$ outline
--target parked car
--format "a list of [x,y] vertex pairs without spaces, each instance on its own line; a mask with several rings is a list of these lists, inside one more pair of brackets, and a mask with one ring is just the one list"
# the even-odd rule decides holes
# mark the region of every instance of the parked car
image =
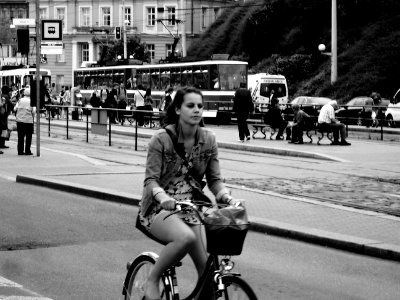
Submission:
[[326,97],[304,96],[298,96],[290,102],[288,106],[283,111],[286,120],[288,120],[288,121],[293,119],[293,112],[290,105],[297,104],[301,107],[301,109],[311,116],[318,117],[319,113],[320,110],[322,106],[333,100],[331,99]]
[[400,123],[400,88],[395,94],[388,105],[387,109],[385,112],[385,118],[388,126],[391,127],[396,127],[397,124]]
[[[372,110],[375,113],[368,113],[368,107],[374,102],[372,98],[367,96],[359,96],[352,99],[338,109],[335,113],[336,118],[342,122],[346,124],[351,125],[378,126],[378,120],[383,118],[383,114],[388,106],[389,102],[389,99],[381,99],[380,104],[376,105],[372,104]],[[367,113],[365,108],[367,107]]]

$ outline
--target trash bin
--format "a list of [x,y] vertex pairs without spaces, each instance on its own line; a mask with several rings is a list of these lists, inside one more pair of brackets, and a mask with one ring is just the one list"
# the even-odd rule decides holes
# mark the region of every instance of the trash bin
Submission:
[[79,120],[79,114],[78,109],[74,109],[72,112],[72,120]]

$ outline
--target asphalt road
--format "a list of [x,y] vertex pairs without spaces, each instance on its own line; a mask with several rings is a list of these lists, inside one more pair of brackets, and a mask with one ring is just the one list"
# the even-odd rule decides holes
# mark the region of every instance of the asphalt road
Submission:
[[[0,188],[2,192],[0,216],[0,275],[44,296],[54,299],[121,299],[121,287],[125,272],[125,264],[142,251],[147,250],[159,251],[162,246],[150,241],[134,228],[134,218],[137,211],[136,207],[116,204],[35,186],[20,184],[0,178]],[[397,299],[400,294],[400,265],[397,263],[349,253],[299,242],[249,232],[242,256],[235,257],[236,268],[255,290],[261,299]],[[190,261],[185,260],[178,277],[185,294],[195,279]]]

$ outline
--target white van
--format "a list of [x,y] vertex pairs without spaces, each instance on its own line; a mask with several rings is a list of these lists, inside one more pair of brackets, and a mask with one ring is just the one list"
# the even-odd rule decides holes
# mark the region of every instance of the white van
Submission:
[[288,91],[287,82],[285,76],[281,75],[274,75],[266,73],[259,73],[255,74],[248,74],[248,87],[251,91],[252,96],[254,104],[256,111],[266,111],[273,94],[278,98],[279,102],[282,106],[288,103]]
[[389,127],[395,127],[397,126],[395,125],[400,123],[400,88],[395,94],[392,99],[391,99],[386,111],[385,110],[385,115],[387,123]]

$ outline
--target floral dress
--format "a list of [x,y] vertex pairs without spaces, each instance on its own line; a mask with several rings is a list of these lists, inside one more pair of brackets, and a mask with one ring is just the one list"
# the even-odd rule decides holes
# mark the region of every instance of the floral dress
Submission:
[[[200,152],[200,145],[198,144],[192,148],[192,150],[189,156],[186,152],[185,157],[178,171],[175,175],[170,181],[165,189],[166,193],[171,197],[179,201],[186,200],[193,201],[193,195],[192,193],[193,189],[189,181],[187,174],[193,165],[193,161],[194,153]],[[143,217],[139,211],[140,220],[141,224],[149,230],[155,218],[162,210],[161,204],[157,202],[150,211],[148,215]],[[197,225],[201,223],[200,222],[197,217],[194,213],[184,213],[182,212],[177,215],[186,223],[193,225]]]

